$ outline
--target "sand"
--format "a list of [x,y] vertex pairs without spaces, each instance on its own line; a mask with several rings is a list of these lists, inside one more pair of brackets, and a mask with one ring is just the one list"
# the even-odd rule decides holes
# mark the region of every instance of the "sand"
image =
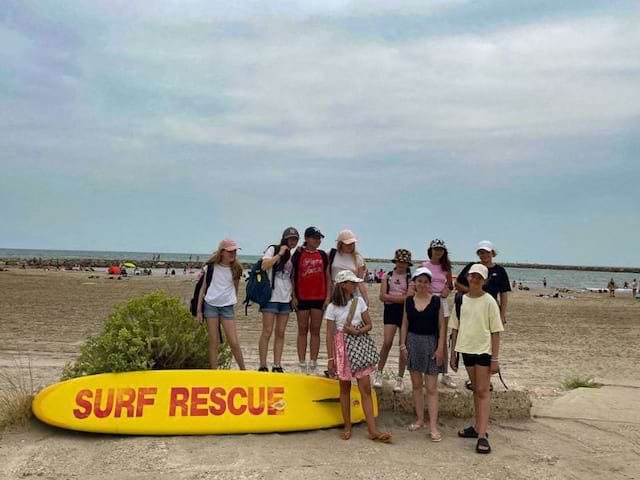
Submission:
[[[467,421],[445,417],[440,420],[444,441],[438,445],[429,443],[424,433],[408,433],[405,428],[411,417],[383,412],[379,422],[395,433],[396,443],[391,446],[376,445],[365,439],[366,428],[358,426],[350,443],[339,441],[335,430],[288,434],[157,438],[88,435],[54,429],[34,421],[25,427],[4,431],[0,440],[0,478],[183,478],[317,478],[353,476],[361,478],[459,478],[473,473],[478,478],[640,478],[640,424],[625,421],[543,418],[506,421],[494,420],[490,427],[494,453],[487,458],[473,453],[473,442],[456,438],[455,433]],[[594,293],[566,293],[564,298],[541,298],[536,295],[553,291],[538,290],[511,294],[507,328],[502,338],[501,361],[507,385],[528,391],[537,409],[546,406],[564,394],[559,384],[570,375],[590,375],[618,385],[640,384],[640,373],[634,367],[640,362],[640,303],[625,295],[614,298]],[[30,360],[37,385],[46,385],[58,381],[63,365],[74,358],[86,337],[99,332],[102,322],[115,305],[150,291],[161,290],[189,301],[195,278],[179,274],[174,277],[157,276],[110,280],[104,273],[91,280],[87,272],[46,272],[35,270],[0,272],[0,368],[12,369],[16,358]],[[260,317],[255,306],[246,318],[239,307],[236,312],[239,335],[249,369],[257,367],[257,339],[261,328]],[[292,314],[287,333],[283,366],[290,371],[295,370],[295,318]],[[375,338],[381,340],[382,306],[376,299],[379,286],[370,287]],[[390,373],[396,369],[397,349],[391,352],[388,368]],[[460,374],[456,378],[461,385],[464,376]],[[321,360],[327,358],[321,346]]]

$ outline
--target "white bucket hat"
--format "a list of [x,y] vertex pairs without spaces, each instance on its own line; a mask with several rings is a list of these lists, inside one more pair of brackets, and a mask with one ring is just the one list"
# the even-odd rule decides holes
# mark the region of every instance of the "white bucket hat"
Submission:
[[360,278],[355,275],[352,271],[348,270],[342,270],[336,275],[335,279],[335,283],[337,284],[349,281],[357,283],[363,282],[363,279]]
[[483,265],[479,263],[475,263],[477,264],[472,265],[467,274],[476,273],[482,276],[485,281],[488,277],[488,268]]

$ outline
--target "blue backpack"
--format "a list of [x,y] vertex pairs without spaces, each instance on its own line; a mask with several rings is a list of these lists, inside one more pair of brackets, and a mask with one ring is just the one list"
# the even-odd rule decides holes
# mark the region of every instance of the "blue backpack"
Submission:
[[266,271],[262,270],[262,260],[258,260],[252,267],[248,275],[246,287],[246,296],[244,301],[245,309],[245,315],[248,316],[248,307],[253,303],[263,306],[267,304],[271,298],[275,282],[275,271],[272,275],[273,278],[269,282],[269,277]]

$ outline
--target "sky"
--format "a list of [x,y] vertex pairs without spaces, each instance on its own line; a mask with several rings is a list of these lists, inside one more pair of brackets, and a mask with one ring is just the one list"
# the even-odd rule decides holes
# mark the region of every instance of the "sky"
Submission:
[[246,254],[256,254],[279,239],[283,228],[315,225],[325,233],[324,247],[333,246],[337,232],[347,227],[356,233],[364,256],[390,258],[396,248],[408,248],[421,259],[431,238],[445,239],[453,260],[471,260],[479,240],[493,240],[500,261],[640,267],[640,3],[633,1],[408,0],[403,2],[331,0],[157,0],[72,0],[54,1],[2,0],[0,20],[0,247],[168,252],[211,252],[223,237],[236,238]]

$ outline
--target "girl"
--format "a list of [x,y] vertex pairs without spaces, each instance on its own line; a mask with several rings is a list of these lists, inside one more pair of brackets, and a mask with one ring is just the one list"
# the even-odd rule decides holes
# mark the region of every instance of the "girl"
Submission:
[[[292,258],[293,271],[292,276],[293,283],[292,304],[296,311],[298,326],[297,349],[300,372],[316,374],[320,342],[320,331],[322,320],[322,313],[328,299],[328,280],[326,276],[326,270],[328,262],[327,254],[318,248],[324,236],[317,227],[308,227],[305,231],[305,240],[301,248],[297,249]],[[306,363],[307,340],[310,332],[310,364]]]
[[[393,272],[383,278],[380,290],[380,301],[384,302],[384,312],[383,316],[384,328],[384,339],[377,371],[374,377],[374,387],[379,388],[383,385],[383,370],[396,333],[401,326],[404,309],[404,304],[410,289],[410,280],[411,252],[405,249],[398,249],[395,253],[393,262],[395,266]],[[394,389],[395,392],[402,392],[404,388],[403,376],[406,368],[406,362],[401,354],[399,361],[398,375]]]
[[[444,313],[445,325],[448,325],[449,317],[449,306],[446,300],[453,288],[452,275],[452,266],[448,256],[448,251],[445,242],[439,239],[434,239],[430,243],[427,253],[428,260],[420,265],[429,269],[432,273],[432,278],[431,289],[433,294],[439,296],[443,301],[441,302]],[[444,362],[441,383],[448,387],[455,388],[456,384],[447,373],[447,362]],[[448,358],[447,349],[447,341],[445,341],[444,359]]]
[[499,371],[499,350],[500,332],[504,330],[498,306],[492,297],[482,289],[490,273],[483,264],[474,264],[469,270],[467,277],[469,287],[468,293],[463,296],[460,311],[460,319],[456,315],[452,316],[452,347],[450,363],[452,369],[457,372],[458,366],[457,352],[462,354],[464,364],[474,388],[475,425],[466,428],[457,434],[464,438],[478,438],[476,449],[478,453],[487,454],[491,452],[487,436],[487,429],[490,407],[490,376]]
[[219,342],[219,326],[221,321],[232,353],[240,369],[244,370],[245,366],[238,339],[234,318],[234,306],[237,302],[237,294],[239,282],[242,275],[242,267],[237,259],[238,244],[234,240],[224,239],[219,244],[217,250],[207,262],[208,268],[214,269],[209,287],[204,281],[200,290],[196,317],[196,321],[200,323],[206,318],[209,335],[209,347],[210,365],[212,369],[217,369]]
[[412,276],[415,286],[415,295],[406,299],[401,331],[401,354],[407,362],[411,377],[417,420],[408,427],[411,432],[424,428],[424,397],[423,388],[426,378],[426,392],[429,417],[430,437],[433,442],[439,442],[443,439],[437,427],[438,407],[438,373],[443,372],[444,354],[444,346],[446,338],[446,326],[441,298],[431,292],[432,274],[430,270],[424,267],[419,267]]
[[292,288],[291,276],[292,266],[290,251],[296,247],[299,240],[299,233],[295,228],[290,227],[284,230],[278,246],[274,245],[268,247],[263,256],[261,268],[266,271],[273,286],[272,294],[269,302],[261,307],[263,327],[259,342],[259,352],[260,364],[259,371],[268,371],[267,364],[267,357],[268,345],[275,323],[276,327],[276,334],[274,340],[274,360],[272,372],[284,373],[281,363],[284,344],[284,336],[291,308]]
[[[365,274],[366,268],[364,258],[357,252],[356,247],[357,239],[352,231],[348,230],[342,230],[338,235],[336,240],[337,244],[336,249],[332,249],[329,256],[329,268],[326,275],[332,280],[328,290],[331,291],[335,277],[341,271],[346,270],[350,270],[358,277],[363,279]],[[368,291],[364,283],[357,284],[360,295],[364,298],[367,305],[369,305]]]
[[379,432],[376,428],[369,375],[375,370],[376,359],[375,345],[370,345],[373,349],[373,356],[368,357],[368,353],[360,351],[364,359],[358,363],[358,370],[352,369],[353,352],[354,346],[349,336],[361,336],[373,329],[366,302],[360,297],[353,296],[357,285],[364,281],[349,270],[344,270],[337,274],[334,281],[335,285],[331,297],[331,302],[328,306],[325,315],[327,322],[327,335],[328,372],[338,375],[340,386],[340,398],[344,423],[343,440],[351,439],[350,402],[351,379],[356,378],[361,397],[370,439],[385,443],[391,443],[392,435],[387,432]]

